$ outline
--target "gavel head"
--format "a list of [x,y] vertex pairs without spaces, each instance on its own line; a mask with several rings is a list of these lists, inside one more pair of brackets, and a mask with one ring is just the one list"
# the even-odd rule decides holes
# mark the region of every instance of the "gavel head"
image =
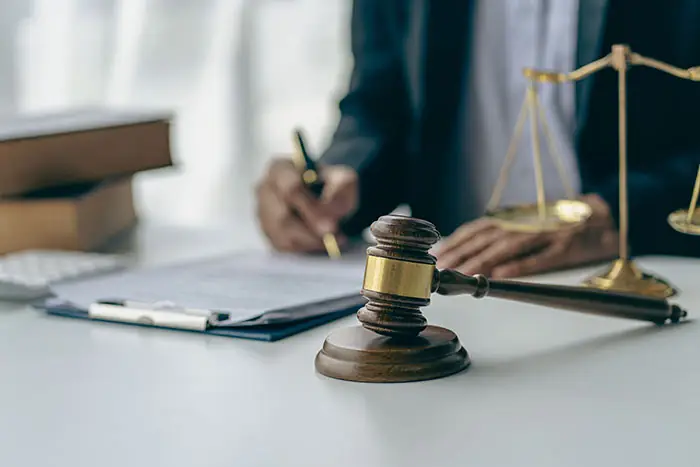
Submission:
[[439,240],[440,236],[434,225],[426,221],[398,215],[388,215],[380,218],[372,224],[370,229],[377,241],[377,245],[368,248],[362,294],[368,299],[368,303],[358,311],[357,317],[364,327],[379,334],[392,337],[414,337],[426,328],[427,322],[419,308],[430,304],[430,296],[436,290],[438,283],[435,257],[428,253],[429,249]]

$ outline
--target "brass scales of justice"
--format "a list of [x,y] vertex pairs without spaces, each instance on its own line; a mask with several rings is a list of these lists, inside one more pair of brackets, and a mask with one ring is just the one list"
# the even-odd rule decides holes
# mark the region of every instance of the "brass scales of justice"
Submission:
[[[324,376],[347,381],[383,383],[418,381],[444,377],[465,370],[472,363],[469,354],[453,331],[428,323],[420,309],[430,304],[432,295],[470,295],[478,300],[489,297],[596,315],[651,322],[660,325],[679,322],[687,316],[686,310],[666,300],[676,292],[668,283],[639,269],[629,258],[627,232],[626,73],[629,65],[648,66],[681,78],[700,82],[700,67],[682,69],[633,53],[626,45],[614,45],[609,55],[570,73],[556,73],[526,69],[524,73],[529,82],[526,98],[493,196],[486,215],[506,229],[530,232],[550,231],[579,225],[591,216],[591,208],[586,203],[573,199],[573,191],[567,188],[569,200],[545,201],[537,124],[539,115],[547,135],[546,120],[536,94],[536,83],[562,83],[581,79],[609,66],[617,71],[619,80],[620,256],[605,273],[587,279],[583,286],[565,286],[490,279],[480,275],[468,276],[452,270],[439,270],[429,250],[441,237],[431,222],[404,216],[394,215],[383,216],[373,223],[370,229],[378,243],[368,248],[362,292],[368,303],[357,312],[358,325],[336,329],[327,336],[315,359],[315,370]],[[537,194],[537,204],[496,208],[528,110],[531,118]],[[699,167],[689,209],[676,211],[667,216],[669,224],[679,232],[700,235],[700,216],[696,208],[700,186]],[[560,177],[565,181],[563,170],[558,164]]]
[[[700,82],[700,67],[683,69],[634,53],[625,45],[613,45],[611,53],[604,57],[571,72],[563,73],[526,68],[523,73],[528,82],[526,94],[507,153],[484,217],[490,218],[505,230],[528,232],[541,232],[574,227],[586,221],[591,216],[591,208],[585,202],[574,199],[574,193],[557,152],[544,111],[539,101],[536,83],[558,84],[579,81],[609,66],[618,72],[619,138],[619,257],[602,273],[585,279],[584,285],[604,290],[612,290],[658,297],[668,297],[676,294],[677,290],[665,280],[643,271],[630,259],[628,245],[627,133],[626,88],[627,70],[630,65],[651,67],[679,78]],[[531,122],[533,159],[535,170],[535,182],[538,201],[534,204],[497,207],[513,162],[528,113]],[[548,151],[554,162],[568,199],[551,201],[546,200],[542,172],[541,152],[538,125],[539,118],[548,146]],[[682,233],[700,235],[700,216],[695,209],[700,188],[700,171],[699,167],[689,209],[676,211],[669,215],[668,222],[676,230]]]

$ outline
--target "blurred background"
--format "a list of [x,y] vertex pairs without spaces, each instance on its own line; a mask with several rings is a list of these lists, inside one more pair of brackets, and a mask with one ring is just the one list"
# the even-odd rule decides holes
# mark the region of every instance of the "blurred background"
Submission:
[[143,223],[198,228],[233,228],[239,234],[256,232],[253,187],[271,156],[292,150],[291,130],[297,124],[306,129],[313,152],[318,153],[325,147],[337,120],[337,101],[344,91],[351,64],[349,49],[349,0],[2,0],[0,12],[0,109],[2,113],[33,112],[98,105],[171,109],[176,114],[172,137],[176,168],[138,174],[135,181],[136,206]]

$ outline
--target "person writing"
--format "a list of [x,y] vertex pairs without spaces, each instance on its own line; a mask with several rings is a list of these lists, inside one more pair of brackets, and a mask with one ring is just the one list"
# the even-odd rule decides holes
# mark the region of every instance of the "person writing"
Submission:
[[[608,69],[574,84],[539,85],[540,98],[579,198],[591,205],[592,215],[580,228],[541,233],[508,232],[481,218],[498,176],[525,92],[524,67],[568,72],[608,54],[613,44],[624,43],[643,54],[684,67],[696,66],[700,52],[700,8],[691,0],[681,1],[673,10],[654,2],[549,0],[502,0],[451,2],[407,0],[354,0],[352,12],[352,50],[354,65],[347,93],[340,102],[340,119],[330,144],[320,159],[320,173],[326,183],[320,198],[309,193],[289,160],[274,160],[257,188],[258,216],[262,229],[276,249],[300,252],[323,251],[322,234],[336,232],[340,241],[358,234],[380,216],[406,203],[414,216],[432,221],[446,238],[435,251],[439,267],[452,267],[463,273],[507,277],[538,273],[613,258],[618,254],[618,174],[617,73]],[[633,254],[699,255],[698,239],[676,233],[666,222],[667,214],[687,203],[700,159],[700,143],[696,129],[700,84],[676,79],[650,69],[635,68],[628,81],[628,182],[631,250]],[[529,203],[535,200],[533,168],[527,140],[523,140],[503,203]],[[554,167],[544,166],[548,200],[564,197]]]

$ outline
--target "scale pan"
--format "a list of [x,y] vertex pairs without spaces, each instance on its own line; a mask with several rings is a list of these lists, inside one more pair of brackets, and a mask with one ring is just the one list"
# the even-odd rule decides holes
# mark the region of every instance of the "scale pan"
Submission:
[[692,218],[689,223],[687,218],[688,212],[687,210],[677,210],[668,216],[668,224],[677,231],[685,234],[700,235],[700,210],[695,211]]
[[586,221],[591,215],[591,208],[586,202],[570,200],[561,200],[545,203],[545,216],[541,220],[537,204],[519,205],[500,208],[491,211],[487,211],[484,217],[493,221],[505,230],[523,232],[540,232],[555,231],[576,226]]

